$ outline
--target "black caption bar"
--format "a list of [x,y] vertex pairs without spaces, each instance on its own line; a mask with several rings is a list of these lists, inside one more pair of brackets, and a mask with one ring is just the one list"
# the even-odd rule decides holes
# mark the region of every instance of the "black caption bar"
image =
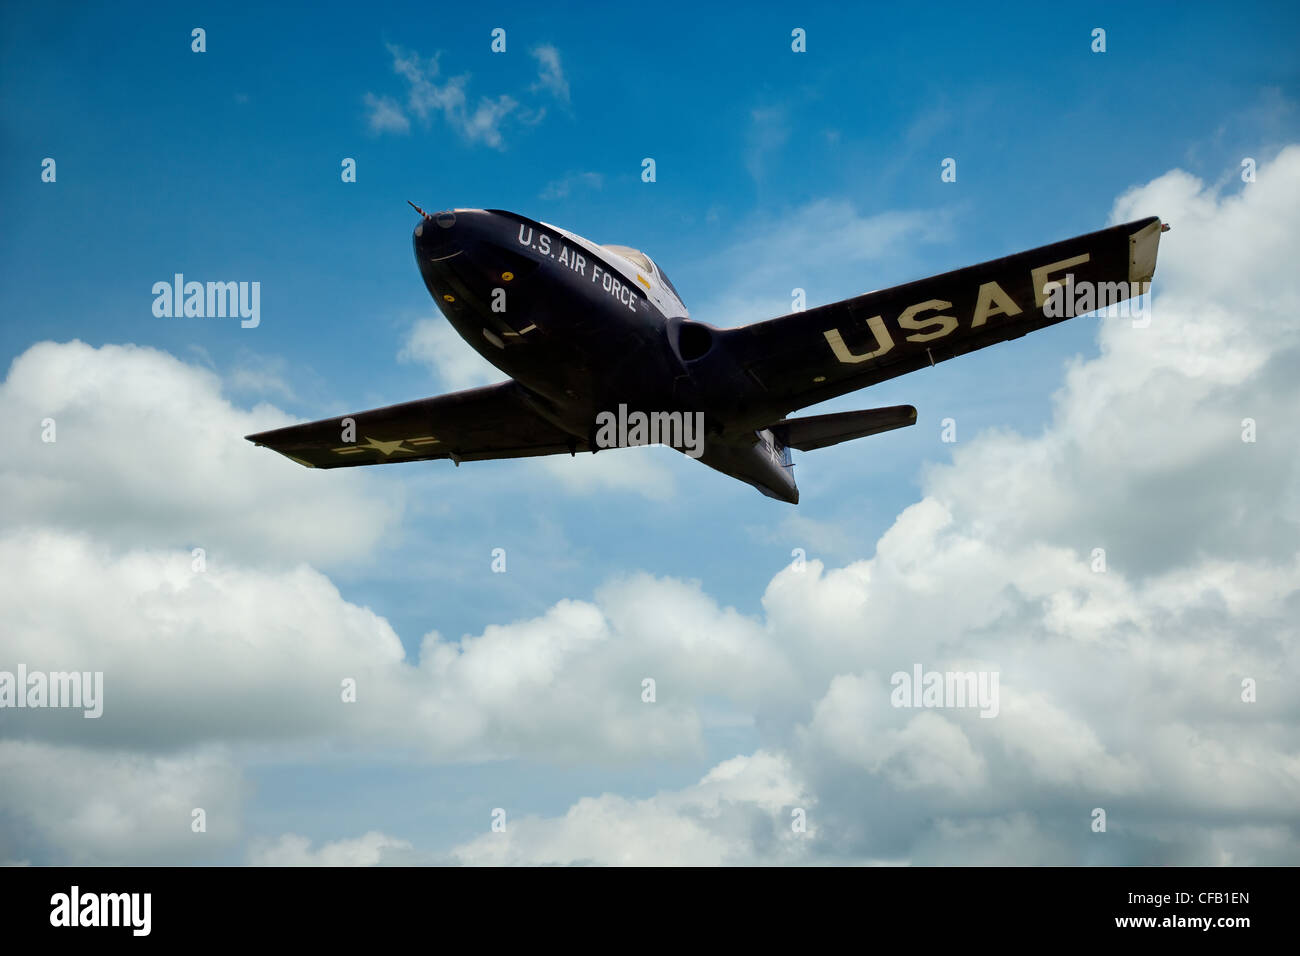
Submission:
[[1282,929],[1294,871],[1286,868],[860,868],[688,870],[555,871],[416,868],[342,869],[16,867],[0,869],[0,911],[7,940],[71,938],[80,943],[235,942],[281,938],[299,943],[422,937],[434,945],[466,937],[494,941],[519,933],[537,941],[544,935],[614,931],[605,942],[647,934],[666,939],[763,937],[787,925],[793,934],[847,931],[858,939],[902,932],[926,943],[982,937],[987,941],[1133,937],[1144,941],[1205,939],[1230,945],[1257,932]]

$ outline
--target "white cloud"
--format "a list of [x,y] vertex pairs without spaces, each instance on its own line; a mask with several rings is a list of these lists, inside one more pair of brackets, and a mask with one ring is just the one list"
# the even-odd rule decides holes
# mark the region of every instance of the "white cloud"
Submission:
[[[721,763],[697,784],[639,800],[611,794],[581,799],[558,817],[512,816],[505,834],[485,834],[454,851],[466,863],[1028,862],[1295,862],[1300,859],[1300,709],[1289,689],[1300,675],[1293,620],[1300,593],[1300,483],[1288,425],[1299,403],[1296,257],[1300,254],[1300,148],[1290,148],[1238,194],[1223,195],[1175,172],[1121,199],[1115,218],[1158,212],[1175,224],[1163,243],[1150,329],[1117,317],[1100,320],[1100,357],[1071,365],[1043,434],[987,433],[962,442],[951,463],[926,471],[921,500],[904,510],[866,558],[832,570],[816,559],[771,579],[756,618],[722,607],[697,584],[636,575],[611,581],[589,601],[561,601],[542,614],[451,643],[426,635],[418,662],[408,662],[384,618],[344,601],[325,576],[307,568],[254,572],[232,559],[196,576],[184,550],[111,546],[66,530],[69,523],[14,477],[9,485],[51,530],[10,530],[0,543],[5,657],[39,669],[105,669],[105,717],[32,712],[4,724],[32,740],[0,742],[0,773],[27,781],[3,809],[32,825],[36,845],[0,846],[0,858],[134,859],[173,845],[145,838],[138,854],[110,835],[140,794],[136,778],[183,778],[143,752],[165,743],[176,751],[270,738],[406,748],[434,761],[495,758],[616,763],[705,753],[702,712],[718,703],[753,714],[759,750]],[[102,367],[79,344],[38,346],[17,361],[1,394],[31,432],[51,394],[76,424],[118,386],[127,418],[246,415],[221,404],[214,378],[154,352],[142,363]],[[1000,714],[891,707],[889,674],[920,664],[927,670],[993,670],[1001,676]],[[406,849],[398,838],[371,834],[316,849],[293,835],[253,848],[252,859],[381,861]],[[102,775],[107,811],[85,814],[86,795],[39,807],[68,761],[97,768],[100,745],[128,755],[124,773]],[[96,516],[136,478],[130,457],[101,454],[93,483],[56,471]],[[158,461],[157,493],[188,470],[190,450]],[[358,673],[358,704],[338,703],[338,679]],[[238,776],[218,769],[204,789],[234,795]],[[91,821],[68,837],[50,822],[69,815]],[[193,521],[234,520],[215,490],[216,507]],[[10,476],[41,475],[33,449]],[[1091,832],[1092,808],[1107,809],[1108,833]],[[1258,441],[1241,442],[1241,418],[1259,422]],[[794,807],[808,811],[809,833],[790,830]],[[138,396],[179,395],[177,413]],[[657,681],[657,703],[641,702],[641,679]],[[1091,549],[1107,548],[1107,572],[1092,571]],[[1257,703],[1241,701],[1244,678],[1257,682]],[[201,796],[183,790],[163,816]],[[845,235],[865,228],[849,215]]]
[[372,830],[358,838],[325,843],[316,849],[310,849],[310,839],[294,834],[285,834],[273,841],[264,839],[255,841],[249,853],[248,862],[255,866],[376,866],[384,862],[386,854],[394,850],[409,850],[411,843]]
[[[0,535],[0,563],[14,588],[0,597],[0,611],[9,623],[1,667],[24,662],[30,670],[103,671],[103,716],[86,720],[79,711],[28,709],[6,713],[4,735],[148,749],[220,741],[298,739],[382,732],[394,719],[379,703],[379,688],[401,691],[403,648],[388,623],[367,609],[346,603],[326,576],[305,566],[281,570],[251,569],[217,553],[197,572],[188,552],[137,548],[121,554],[84,536],[44,529]],[[359,683],[358,703],[352,707],[341,702],[341,682],[347,677]]]
[[458,127],[468,140],[473,141],[481,140],[489,146],[500,148],[503,144],[500,128],[502,120],[512,112],[518,104],[512,97],[504,94],[494,98],[481,97],[472,112],[462,118],[456,118],[453,125]]
[[[373,132],[407,133],[410,127],[408,113],[426,126],[437,116],[467,141],[503,149],[506,122],[511,119],[529,126],[538,124],[545,117],[545,107],[527,107],[515,96],[503,93],[495,96],[481,96],[472,103],[468,90],[470,74],[443,78],[441,70],[441,51],[427,58],[389,43],[388,50],[393,59],[393,70],[407,83],[404,107],[391,97],[366,93],[367,123]],[[561,65],[559,51],[552,45],[542,45],[531,51],[539,66],[538,78],[528,92],[543,92],[564,103],[569,102],[569,87]]]
[[560,179],[549,182],[538,197],[545,200],[560,199],[568,197],[574,188],[584,188],[598,190],[603,187],[604,177],[598,172],[578,172],[568,174]]
[[891,718],[888,697],[880,692],[888,684],[874,675],[870,678],[842,674],[833,678],[825,695],[817,704],[808,732],[811,744],[824,747],[836,762],[882,776],[897,790],[946,790],[961,794],[977,790],[987,784],[985,762],[961,728],[935,711],[920,711],[900,722]]
[[[222,751],[204,748],[168,757],[92,747],[58,746],[26,741],[0,739],[0,772],[6,784],[0,788],[0,819],[8,818],[19,824],[16,833],[0,833],[0,857],[7,853],[6,843],[28,842],[65,864],[91,865],[172,864],[219,858],[240,836],[242,807],[247,788],[238,769]],[[205,811],[206,832],[193,832],[195,808]]]
[[[519,105],[514,98],[504,94],[496,97],[481,97],[471,109],[466,91],[470,75],[464,74],[439,82],[441,52],[427,59],[389,43],[388,49],[393,58],[393,70],[407,81],[407,108],[427,126],[432,116],[441,114],[445,122],[471,143],[481,142],[496,149],[502,146],[501,122]],[[397,110],[392,100],[386,100],[386,106],[379,115],[388,117]],[[394,116],[385,120],[390,128],[405,129]],[[372,108],[371,125],[374,129],[376,113]],[[375,102],[385,106],[385,98]],[[368,103],[374,98],[368,94]]]
[[724,328],[775,317],[791,311],[793,288],[803,288],[808,308],[861,293],[861,263],[884,261],[899,248],[944,241],[949,236],[949,214],[926,211],[893,211],[869,215],[860,214],[850,201],[823,198],[777,214],[758,216],[736,231],[744,237],[726,247],[713,258],[708,273],[729,277],[730,282],[712,298],[692,308],[693,316]]
[[[757,724],[788,761],[790,779],[818,798],[811,858],[939,863],[1293,863],[1300,858],[1300,713],[1287,689],[1300,674],[1292,623],[1300,589],[1298,473],[1288,427],[1300,399],[1294,368],[1300,331],[1293,321],[1300,285],[1291,265],[1300,253],[1300,148],[1290,148],[1239,194],[1223,195],[1176,171],[1126,196],[1117,204],[1116,221],[1157,211],[1175,224],[1162,246],[1152,326],[1141,330],[1119,316],[1101,320],[1101,357],[1071,365],[1050,426],[1037,438],[991,432],[962,445],[952,463],[927,472],[923,500],[905,510],[877,545],[875,557],[830,572],[818,561],[776,575],[765,594],[763,630],[793,668],[757,704]],[[460,852],[477,862],[745,861],[758,858],[767,833],[720,835],[700,826],[687,789],[671,799],[627,800],[608,795],[579,801],[562,818],[519,821],[514,836],[474,841]],[[1002,676],[1000,714],[987,721],[970,711],[894,709],[888,703],[890,673],[916,663],[938,670],[994,670]],[[1258,442],[1241,442],[1242,417],[1261,423]],[[1108,570],[1092,571],[1091,547],[1107,546]],[[1092,809],[1108,810],[1108,833],[1092,833]],[[1257,681],[1258,702],[1242,702],[1242,679]],[[775,691],[802,685],[814,707]]]
[[[603,450],[595,455],[585,454],[572,458],[564,455],[547,457],[541,461],[542,467],[571,494],[582,495],[605,493],[612,491],[630,492],[658,502],[670,501],[677,489],[674,466],[681,467],[686,460],[677,451],[655,446],[635,446]],[[701,467],[696,463],[688,463],[691,468]]]
[[[574,761],[603,755],[614,760],[697,755],[703,745],[695,698],[733,679],[766,687],[784,670],[754,622],[717,606],[694,585],[640,576],[608,584],[592,602],[563,600],[538,617],[489,628],[451,643],[430,632],[423,640],[418,662],[408,662],[398,636],[384,618],[344,600],[329,579],[308,567],[253,570],[225,560],[196,573],[187,551],[135,550],[120,554],[83,536],[45,530],[0,535],[0,564],[9,586],[0,596],[0,617],[8,623],[0,669],[103,672],[103,716],[86,720],[80,710],[31,708],[6,712],[3,735],[47,742],[148,750],[218,744],[313,746],[323,741],[363,751],[371,740],[436,761],[522,756]],[[673,691],[652,708],[641,701],[641,681],[648,665]],[[354,681],[356,702],[344,702],[344,681]]]
[[[74,341],[36,343],[14,360],[0,389],[0,435],[8,452],[0,466],[0,495],[6,502],[0,527],[43,526],[88,532],[124,546],[204,547],[215,561],[228,554],[329,563],[363,557],[385,536],[402,511],[401,494],[390,485],[380,494],[371,476],[306,469],[244,440],[244,435],[295,422],[295,418],[263,403],[249,412],[236,407],[222,395],[222,382],[214,373],[148,347],[108,345],[97,348]],[[44,441],[45,419],[53,419],[55,442]]]
[[261,396],[276,396],[286,401],[295,402],[298,397],[286,379],[287,363],[281,358],[269,358],[250,352],[243,352],[224,378],[225,388],[232,392]]
[[372,132],[377,133],[391,132],[398,133],[409,132],[410,122],[397,102],[387,96],[378,97],[371,93],[367,93],[364,98],[367,109],[367,121]]
[[530,51],[539,64],[539,76],[534,88],[544,90],[566,104],[570,99],[570,89],[561,64],[559,51],[553,45],[543,44]]
[[734,758],[719,765],[696,784],[680,791],[664,792],[643,800],[631,800],[611,794],[579,800],[562,818],[548,819],[527,816],[513,820],[507,817],[505,832],[487,834],[455,849],[453,856],[460,862],[472,865],[521,865],[574,864],[615,865],[744,865],[759,862],[801,862],[806,856],[807,836],[792,830],[792,810],[810,811],[811,799],[792,778],[788,762],[780,756],[760,751],[752,756]]
[[441,387],[450,392],[501,381],[508,377],[469,346],[442,316],[417,320],[411,328],[398,355],[399,361],[412,361],[424,365],[435,374]]

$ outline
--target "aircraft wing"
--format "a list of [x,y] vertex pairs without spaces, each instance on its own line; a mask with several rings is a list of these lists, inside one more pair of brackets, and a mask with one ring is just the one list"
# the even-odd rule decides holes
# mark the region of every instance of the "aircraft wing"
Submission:
[[501,383],[245,436],[250,442],[270,448],[307,467],[329,468],[448,458],[459,461],[539,456],[587,449],[587,441],[576,439],[538,415],[526,402],[521,387],[512,380]]
[[[1142,293],[1153,276],[1161,228],[1159,217],[1150,217],[959,270],[758,323],[717,332],[748,374],[790,412],[1066,320],[1079,302],[1083,313]],[[1090,305],[1079,296],[1089,283],[1108,300]]]

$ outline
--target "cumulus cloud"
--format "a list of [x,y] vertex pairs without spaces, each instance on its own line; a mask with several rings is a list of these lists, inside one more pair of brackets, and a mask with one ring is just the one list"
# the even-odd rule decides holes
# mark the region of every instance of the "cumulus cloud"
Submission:
[[[403,647],[387,622],[369,610],[345,602],[328,578],[305,565],[278,571],[245,567],[216,555],[198,571],[190,552],[143,548],[120,553],[85,536],[50,529],[0,535],[0,567],[9,568],[13,586],[0,601],[8,626],[1,668],[23,662],[29,670],[103,672],[103,715],[85,720],[79,710],[24,709],[6,712],[4,735],[134,749],[177,748],[208,742],[297,739],[385,732],[393,723],[378,706],[378,687],[400,681]],[[344,679],[356,680],[358,704],[344,705],[341,690]]]
[[805,836],[794,829],[794,812],[809,810],[811,799],[792,778],[788,762],[781,756],[761,751],[722,762],[693,786],[636,801],[611,794],[579,800],[563,817],[550,819],[527,816],[513,821],[507,818],[505,832],[486,834],[453,850],[453,858],[467,865],[743,865],[755,863],[800,862],[807,858]]
[[[0,788],[0,818],[16,822],[16,828],[0,827],[0,858],[12,857],[22,845],[64,864],[97,865],[172,864],[219,859],[240,837],[242,807],[248,791],[239,769],[221,749],[199,748],[181,755],[163,756],[91,747],[49,745],[37,742],[0,739],[0,769],[6,784]],[[195,832],[195,809],[204,811],[204,831]]]
[[313,850],[309,839],[295,834],[285,834],[274,840],[255,840],[248,854],[248,864],[256,866],[378,866],[393,850],[410,850],[411,843],[372,830],[358,838],[325,843]]
[[[313,745],[324,741],[363,752],[374,741],[432,760],[474,760],[530,756],[565,761],[600,757],[615,761],[701,754],[703,732],[694,699],[735,678],[754,688],[770,685],[783,670],[755,623],[716,605],[694,585],[639,576],[609,583],[592,601],[562,601],[540,617],[489,627],[482,634],[448,642],[434,631],[424,637],[418,661],[409,662],[391,625],[372,611],[345,601],[325,575],[303,566],[278,572],[223,563],[196,571],[189,553],[139,550],[119,554],[82,536],[46,530],[0,536],[0,566],[10,569],[0,611],[8,626],[0,670],[103,672],[102,717],[86,719],[81,710],[32,708],[6,711],[2,737],[62,745],[177,752],[207,744]],[[666,687],[663,699],[649,707],[640,699],[647,660]]]
[[224,388],[233,393],[256,396],[275,396],[289,402],[296,402],[299,398],[286,379],[288,367],[284,359],[277,357],[273,358],[259,355],[250,351],[244,351],[223,378]]
[[626,448],[609,449],[594,455],[585,454],[579,457],[551,456],[541,460],[542,468],[569,493],[583,495],[615,491],[633,493],[658,502],[671,501],[677,486],[672,466],[680,463],[672,460],[679,452],[664,447],[650,446],[634,446]]
[[249,411],[236,407],[222,393],[222,380],[214,373],[154,349],[129,345],[92,346],[74,341],[36,343],[14,360],[0,389],[0,434],[8,451],[0,468],[0,495],[5,501],[0,527],[35,526],[87,532],[123,547],[202,547],[212,555],[235,554],[327,563],[364,557],[402,513],[400,490],[389,487],[379,494],[371,476],[285,467],[285,459],[250,444],[243,436],[300,420],[264,403]]
[[399,361],[414,362],[424,365],[435,375],[440,386],[446,390],[453,391],[503,381],[507,376],[491,364],[466,343],[446,319],[440,315],[418,320],[412,325],[398,354]]
[[[1100,357],[1071,364],[1049,428],[1036,438],[1000,431],[979,436],[925,476],[923,499],[905,510],[878,543],[874,557],[832,571],[817,561],[777,574],[764,594],[764,630],[794,668],[783,685],[803,684],[806,698],[764,697],[755,710],[769,749],[787,756],[790,776],[818,800],[809,850],[816,858],[934,863],[1293,863],[1300,858],[1300,709],[1287,689],[1300,675],[1291,624],[1300,595],[1299,476],[1287,429],[1300,395],[1293,369],[1300,331],[1293,321],[1300,287],[1291,265],[1300,253],[1300,148],[1291,147],[1264,168],[1256,184],[1226,194],[1175,171],[1119,199],[1113,220],[1158,212],[1176,225],[1162,247],[1150,328],[1116,314],[1100,319]],[[524,823],[515,846],[476,841],[471,849],[520,863],[601,858],[591,846],[632,846],[690,822],[680,807],[667,822],[648,815],[644,804],[605,798],[577,803],[564,818]],[[891,707],[890,674],[919,664],[932,671],[994,671],[1001,676],[1001,710],[995,719],[982,720],[974,710]],[[758,843],[743,837],[712,859],[747,859]],[[1092,832],[1095,809],[1107,813],[1107,832]],[[1259,426],[1255,442],[1242,441],[1246,417]]]
[[[776,574],[756,616],[723,607],[697,584],[637,575],[613,579],[590,600],[563,600],[541,614],[452,642],[430,632],[410,662],[386,620],[344,600],[325,576],[307,567],[255,574],[234,561],[196,575],[185,549],[123,546],[71,528],[41,496],[91,494],[88,515],[100,514],[94,489],[62,470],[49,483],[9,481],[45,529],[11,526],[0,545],[7,581],[5,658],[48,669],[105,669],[106,716],[31,714],[5,723],[0,772],[38,781],[6,795],[0,809],[33,824],[34,841],[0,846],[0,859],[135,858],[108,834],[136,797],[134,774],[180,778],[173,762],[233,741],[300,740],[378,741],[436,761],[499,758],[610,763],[704,754],[703,711],[716,700],[752,716],[760,747],[720,763],[696,784],[638,799],[609,793],[580,799],[559,816],[514,815],[506,828],[454,848],[462,863],[855,862],[974,863],[1293,863],[1300,859],[1300,707],[1290,689],[1300,675],[1292,626],[1300,596],[1300,484],[1288,426],[1300,394],[1291,366],[1300,346],[1300,281],[1291,267],[1300,251],[1300,148],[1288,148],[1240,192],[1222,192],[1175,171],[1121,198],[1115,220],[1155,211],[1175,224],[1163,244],[1149,328],[1116,314],[1099,320],[1100,356],[1070,363],[1049,424],[1039,436],[990,431],[960,444],[951,462],[925,471],[921,499],[902,511],[868,557],[835,569],[816,559]],[[94,363],[48,371],[88,348],[77,343],[18,360],[2,395],[31,423],[52,394],[73,423],[106,394]],[[985,720],[977,709],[893,707],[891,675],[918,665],[929,671],[995,672],[1000,676],[998,716]],[[107,812],[56,801],[49,814],[92,821],[75,841],[39,821],[64,756],[93,767],[106,750],[129,755],[122,776],[105,775]],[[254,861],[383,862],[409,849],[397,838],[374,833],[317,848],[291,834],[251,849]],[[136,369],[142,394],[157,380],[190,382],[180,404],[237,417],[208,382],[157,352]],[[133,460],[106,451],[97,459],[106,501],[113,496]],[[339,702],[339,679],[359,673],[357,705]],[[238,776],[217,767],[216,792],[237,793]],[[188,475],[186,455],[165,456],[158,468]],[[34,449],[20,473],[46,475]],[[644,677],[656,679],[656,702],[641,700]],[[1096,808],[1106,810],[1106,833],[1091,830]],[[136,396],[125,408],[163,415]],[[1242,442],[1245,418],[1255,421],[1255,442]],[[792,828],[794,810],[806,812],[807,832]],[[185,791],[165,814],[202,797]]]

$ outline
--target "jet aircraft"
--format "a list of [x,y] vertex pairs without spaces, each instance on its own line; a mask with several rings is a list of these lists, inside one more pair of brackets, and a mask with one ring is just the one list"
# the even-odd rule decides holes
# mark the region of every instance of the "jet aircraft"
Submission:
[[[1154,272],[1160,233],[1168,228],[1154,216],[906,284],[739,327],[720,328],[692,318],[669,278],[649,256],[631,247],[595,243],[562,228],[499,209],[456,209],[430,214],[411,204],[420,215],[412,241],[424,284],[445,317],[466,342],[510,378],[500,383],[245,436],[307,467],[328,468],[441,459],[460,462],[597,451],[629,441],[611,440],[611,421],[700,422],[704,440],[687,454],[777,500],[799,502],[790,449],[809,451],[916,423],[916,408],[908,405],[798,417],[791,412],[996,344],[1146,291]],[[1075,289],[1097,293],[1076,299]]]

